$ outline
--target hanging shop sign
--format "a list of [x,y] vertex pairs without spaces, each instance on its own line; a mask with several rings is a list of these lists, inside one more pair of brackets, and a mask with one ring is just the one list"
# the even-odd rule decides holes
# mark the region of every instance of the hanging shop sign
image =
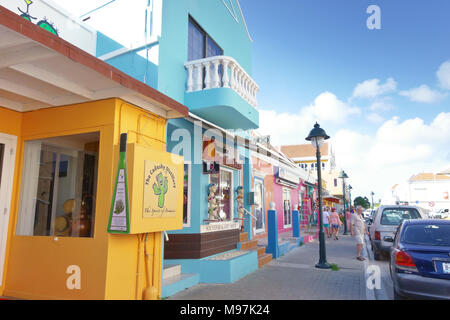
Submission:
[[117,173],[116,177],[114,190],[109,219],[108,227],[107,231],[111,233],[122,233],[129,234],[129,208],[128,193],[127,174],[126,151],[127,134],[125,133],[121,134],[120,143],[120,149]]
[[145,180],[144,187],[144,191],[143,218],[155,218],[176,217],[178,179],[177,178],[177,169],[174,165],[166,164],[150,160],[145,160],[144,171]]
[[294,175],[284,168],[280,167],[275,167],[275,175],[277,183],[281,185],[287,186],[293,188],[297,188],[299,183],[299,177]]
[[[118,174],[116,180],[107,232],[114,233],[135,234],[181,229],[183,225],[183,193],[184,159],[180,156],[134,143],[126,144],[126,139],[121,136],[120,153],[118,163]],[[125,142],[126,147],[122,146]]]

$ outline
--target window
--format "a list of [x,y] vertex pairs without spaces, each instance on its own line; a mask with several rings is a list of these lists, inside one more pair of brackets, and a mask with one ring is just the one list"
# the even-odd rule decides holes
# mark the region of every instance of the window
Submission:
[[292,225],[291,210],[291,200],[290,189],[286,188],[283,188],[283,209],[284,227],[286,228],[291,226]]
[[421,225],[408,225],[403,234],[402,241],[406,243],[419,245],[432,246],[450,246],[450,225],[440,224],[425,224]]
[[217,191],[217,197],[218,195],[220,200],[219,209],[219,216],[222,211],[225,216],[224,220],[232,220],[234,216],[233,199],[234,199],[233,194],[233,171],[222,167],[220,167],[220,172],[216,174],[210,174],[210,183],[214,183],[218,186]]
[[334,182],[334,187],[337,187],[337,180],[335,177]]
[[99,132],[30,141],[25,141],[23,171],[21,185],[20,204],[17,227],[17,234],[28,236],[56,236],[79,237],[92,237],[95,217],[95,206],[98,162]]
[[190,196],[191,174],[191,164],[186,161],[185,160],[184,167],[184,177],[183,200],[183,225],[186,226],[190,226],[190,200],[191,200]]
[[402,208],[388,208],[384,210],[383,210],[381,218],[381,224],[384,225],[399,225],[403,219],[419,219],[421,218],[419,213],[416,209]]
[[189,18],[188,47],[188,61],[196,60],[209,57],[223,55],[223,51],[211,37],[191,18]]

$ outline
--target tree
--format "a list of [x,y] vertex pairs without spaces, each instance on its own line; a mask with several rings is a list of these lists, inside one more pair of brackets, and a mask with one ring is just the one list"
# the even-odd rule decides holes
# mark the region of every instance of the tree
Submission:
[[369,199],[367,197],[363,197],[359,196],[354,199],[354,205],[355,207],[359,205],[360,205],[365,209],[367,209],[371,207],[371,205]]

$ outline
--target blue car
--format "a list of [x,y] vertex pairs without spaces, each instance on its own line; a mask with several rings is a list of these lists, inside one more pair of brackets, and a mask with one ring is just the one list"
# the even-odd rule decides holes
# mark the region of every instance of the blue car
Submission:
[[450,299],[450,220],[404,220],[398,229],[394,239],[390,237],[386,237],[385,241],[394,242],[390,252],[390,270],[393,283],[395,299],[415,298],[420,299]]

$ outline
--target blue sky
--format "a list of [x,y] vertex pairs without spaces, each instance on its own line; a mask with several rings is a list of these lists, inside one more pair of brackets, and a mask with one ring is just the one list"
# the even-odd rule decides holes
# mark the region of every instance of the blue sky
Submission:
[[[356,194],[368,195],[372,189],[381,198],[392,186],[422,171],[436,171],[450,164],[450,119],[450,87],[446,81],[450,75],[450,1],[442,0],[423,1],[411,0],[382,1],[378,0],[285,0],[281,1],[255,0],[240,0],[253,40],[253,76],[260,87],[258,97],[261,119],[261,134],[271,134],[275,144],[305,143],[304,138],[312,127],[314,121],[318,121],[332,138],[338,165],[348,173]],[[372,14],[366,12],[370,5],[378,5],[381,13],[381,30],[368,30],[366,21]],[[332,121],[327,115],[342,115],[338,121]]]
[[[278,2],[263,0],[242,0],[241,5],[246,17],[247,23],[254,41],[253,59],[253,75],[261,88],[259,95],[260,108],[276,108],[280,111],[292,111],[301,106],[309,105],[322,91],[331,91],[344,101],[351,96],[356,84],[368,79],[378,78],[383,82],[391,76],[398,84],[398,89],[405,90],[425,84],[433,87],[437,86],[436,71],[440,64],[450,58],[450,2],[445,0],[421,1],[402,0],[378,1],[348,0],[344,1],[326,0],[285,0]],[[393,96],[393,103],[397,108],[391,112],[403,119],[408,117],[419,116],[428,121],[434,117],[434,113],[424,109],[420,103],[412,103],[405,97]],[[377,4],[381,10],[381,30],[369,30],[365,24],[369,15],[366,10],[370,4]],[[448,108],[448,99],[432,107],[437,111]],[[363,107],[368,105],[368,101],[356,101]]]

